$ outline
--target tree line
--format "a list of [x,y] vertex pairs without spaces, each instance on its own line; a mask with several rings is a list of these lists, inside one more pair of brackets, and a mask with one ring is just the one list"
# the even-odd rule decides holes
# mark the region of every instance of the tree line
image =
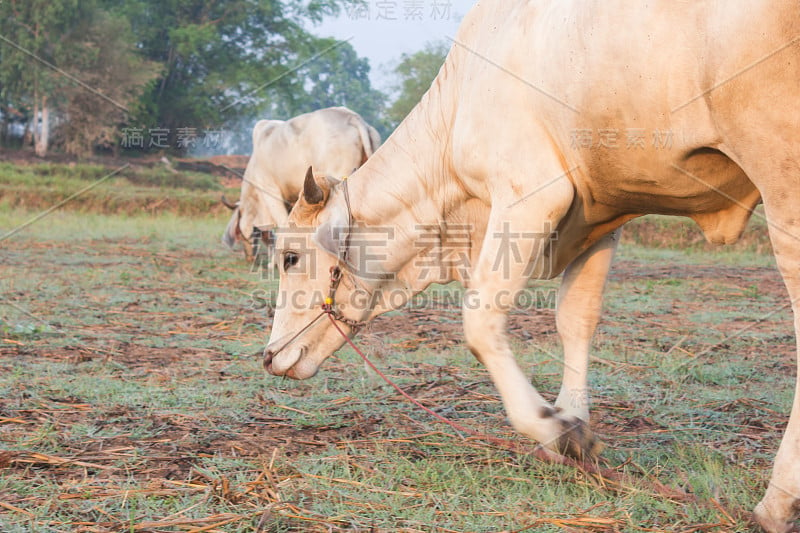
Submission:
[[[249,151],[249,130],[256,119],[268,117],[287,117],[318,108],[342,104],[358,112],[386,136],[427,88],[445,56],[443,47],[432,47],[402,59],[394,73],[400,78],[393,99],[370,86],[368,61],[358,56],[349,43],[313,35],[305,27],[360,1],[358,0],[6,0],[0,3],[0,131],[8,133],[12,124],[24,129],[24,144],[31,143],[40,157],[54,147],[71,154],[139,149],[187,151],[205,135],[229,132],[240,137],[224,140],[239,147],[239,152]],[[408,62],[426,65],[409,67]]]

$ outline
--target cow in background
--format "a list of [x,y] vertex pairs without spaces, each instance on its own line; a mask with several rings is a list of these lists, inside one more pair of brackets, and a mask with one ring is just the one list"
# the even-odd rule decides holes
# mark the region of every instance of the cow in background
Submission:
[[311,112],[286,120],[261,120],[253,127],[253,151],[245,171],[239,201],[233,204],[223,198],[223,203],[233,211],[221,240],[232,249],[237,240],[241,240],[247,261],[254,259],[257,243],[262,238],[271,247],[271,229],[285,225],[291,205],[297,200],[303,185],[303,177],[309,165],[330,176],[341,177],[347,175],[360,166],[372,155],[381,142],[379,133],[358,114],[344,107],[332,107]]

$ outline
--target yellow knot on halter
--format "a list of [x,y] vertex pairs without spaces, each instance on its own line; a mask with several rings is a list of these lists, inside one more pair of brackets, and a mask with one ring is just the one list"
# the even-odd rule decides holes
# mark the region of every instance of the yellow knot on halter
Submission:
[[346,181],[347,180],[349,176],[346,175],[342,177],[342,181]]
[[326,305],[330,305],[329,306],[333,304],[333,298],[331,297],[326,297],[324,301]]

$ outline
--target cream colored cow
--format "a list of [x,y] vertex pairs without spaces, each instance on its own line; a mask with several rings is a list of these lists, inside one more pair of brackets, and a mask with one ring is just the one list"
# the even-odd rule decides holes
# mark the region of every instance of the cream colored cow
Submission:
[[226,204],[234,211],[223,235],[223,242],[232,248],[238,239],[242,240],[246,258],[251,261],[253,254],[252,234],[255,228],[265,231],[286,223],[289,207],[297,200],[305,171],[310,164],[334,176],[342,176],[350,173],[364,162],[380,144],[380,134],[356,113],[344,107],[334,107],[303,114],[288,120],[260,120],[253,128],[253,151],[245,171],[239,200],[235,205]]
[[[754,207],[763,200],[776,259],[793,304],[796,331],[800,325],[800,104],[800,5],[794,0],[709,0],[697,2],[605,0],[480,0],[464,20],[447,59],[428,93],[374,156],[342,185],[311,175],[288,221],[298,234],[280,233],[276,245],[281,271],[280,290],[290,297],[275,315],[264,364],[271,373],[301,379],[315,375],[321,363],[344,343],[319,305],[333,292],[332,306],[345,331],[399,305],[432,283],[460,279],[467,289],[463,314],[467,344],[488,370],[501,395],[511,423],[520,432],[559,452],[580,456],[593,452],[595,440],[588,428],[587,368],[589,347],[601,310],[602,292],[616,244],[616,231],[628,220],[647,213],[687,216],[695,220],[710,242],[729,243],[738,239]],[[507,311],[530,278],[551,278],[563,272],[556,319],[565,357],[563,384],[554,406],[544,400],[517,364],[506,336]],[[800,507],[800,390],[796,390],[791,416],[777,456],[768,490],[754,512],[757,520],[768,532],[791,532]],[[422,269],[455,242],[470,259],[469,268]],[[383,242],[346,238],[367,229],[385,231]],[[344,271],[338,287],[332,292],[329,270],[337,265]],[[454,239],[453,231],[470,230],[470,239]]]

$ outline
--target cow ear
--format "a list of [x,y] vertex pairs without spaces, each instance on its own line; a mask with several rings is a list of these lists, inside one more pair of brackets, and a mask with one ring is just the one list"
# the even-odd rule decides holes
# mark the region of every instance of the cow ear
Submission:
[[303,197],[307,204],[312,205],[320,204],[324,201],[325,197],[324,191],[317,183],[314,177],[312,166],[309,166],[305,177],[303,189]]
[[232,249],[233,249],[237,239],[241,234],[239,223],[241,215],[239,207],[237,205],[233,211],[230,219],[222,238],[222,242]]
[[325,251],[337,257],[339,257],[342,251],[341,247],[343,246],[342,237],[344,228],[330,223],[325,223],[318,228],[314,236],[314,241]]

